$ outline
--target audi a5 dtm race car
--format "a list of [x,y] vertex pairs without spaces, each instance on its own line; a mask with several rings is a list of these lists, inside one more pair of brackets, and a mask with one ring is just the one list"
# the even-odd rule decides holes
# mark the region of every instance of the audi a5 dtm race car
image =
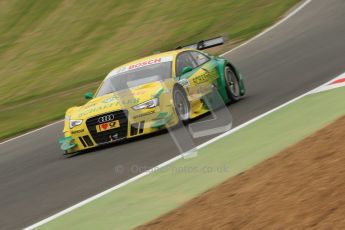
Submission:
[[225,103],[237,101],[245,92],[242,76],[236,68],[228,60],[209,55],[200,50],[223,44],[224,39],[219,37],[200,42],[171,51],[150,56],[131,62],[116,68],[107,75],[97,90],[95,94],[89,93],[85,94],[85,98],[90,100],[84,105],[69,108],[66,113],[63,132],[65,136],[59,140],[62,149],[67,155],[108,143],[112,143],[121,140],[151,133],[164,128],[168,128],[197,117],[208,112],[210,108],[206,102],[216,92]]

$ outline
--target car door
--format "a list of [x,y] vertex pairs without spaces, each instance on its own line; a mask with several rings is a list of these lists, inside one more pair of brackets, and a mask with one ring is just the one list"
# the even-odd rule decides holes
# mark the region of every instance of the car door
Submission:
[[[196,51],[185,51],[178,55],[176,62],[176,75],[179,81],[184,84],[188,85],[186,88],[191,99],[192,100],[199,99],[203,96],[211,92],[212,92],[212,84],[216,81],[217,77],[216,65],[215,61],[208,56],[200,52]],[[191,67],[192,70],[186,73],[182,73],[185,67]]]

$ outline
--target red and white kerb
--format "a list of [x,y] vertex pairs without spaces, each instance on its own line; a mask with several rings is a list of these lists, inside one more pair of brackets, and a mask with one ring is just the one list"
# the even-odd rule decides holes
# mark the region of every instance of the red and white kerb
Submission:
[[333,89],[341,87],[345,87],[345,73],[325,84],[312,91],[311,93],[316,93]]

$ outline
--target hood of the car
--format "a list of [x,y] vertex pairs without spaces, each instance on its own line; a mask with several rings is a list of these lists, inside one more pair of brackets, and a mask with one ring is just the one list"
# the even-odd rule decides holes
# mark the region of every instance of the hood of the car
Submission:
[[85,105],[71,108],[66,115],[70,116],[73,119],[84,119],[113,111],[125,109],[130,110],[134,106],[156,97],[164,88],[163,84],[160,82],[154,82],[145,84],[126,90],[120,92],[116,92],[99,97],[93,99],[87,102]]

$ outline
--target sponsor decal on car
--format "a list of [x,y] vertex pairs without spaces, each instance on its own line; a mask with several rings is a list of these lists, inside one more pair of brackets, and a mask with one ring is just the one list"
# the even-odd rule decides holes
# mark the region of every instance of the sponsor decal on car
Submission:
[[119,120],[114,120],[116,121],[112,121],[96,125],[96,131],[99,132],[97,133],[102,132],[113,129],[118,128],[120,127],[120,123]]
[[112,107],[118,106],[129,105],[134,105],[139,103],[139,98],[132,98],[122,102],[118,101],[118,100],[107,103],[104,103],[103,105],[87,109],[78,114],[79,118],[89,114],[92,113],[108,109]]
[[142,67],[151,65],[165,62],[169,62],[173,60],[173,56],[166,56],[164,57],[159,57],[142,61],[137,63],[131,64],[127,66],[120,67],[110,72],[106,78],[113,77],[114,77],[118,74],[122,73]]
[[76,134],[84,132],[84,129],[80,129],[82,130],[76,130],[71,132],[71,134]]
[[193,77],[193,82],[196,84],[201,84],[206,82],[209,81],[215,80],[217,78],[217,74],[215,70],[214,70],[210,72],[205,72],[205,73],[198,76],[194,78]]
[[[137,98],[131,98],[124,100],[123,100],[120,102],[121,97],[117,95],[115,95],[111,97],[104,100],[103,103],[110,103],[117,100],[117,105],[123,104],[125,105],[129,104],[138,103],[139,101],[139,99]],[[122,97],[128,96],[126,95]]]
[[149,61],[140,62],[136,64],[130,65],[128,68],[128,70],[130,70],[142,67],[148,65],[150,65],[160,63],[162,62],[162,58],[154,58],[156,59],[147,60]]
[[115,100],[118,100],[119,98],[119,96],[117,95],[113,95],[113,96],[104,100],[103,103],[109,103]]

